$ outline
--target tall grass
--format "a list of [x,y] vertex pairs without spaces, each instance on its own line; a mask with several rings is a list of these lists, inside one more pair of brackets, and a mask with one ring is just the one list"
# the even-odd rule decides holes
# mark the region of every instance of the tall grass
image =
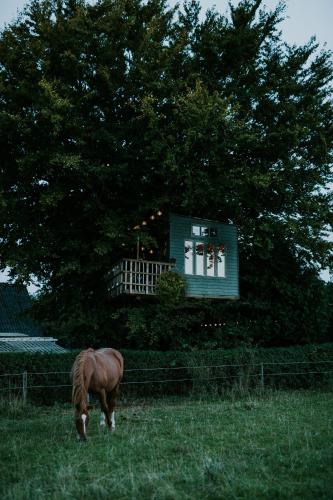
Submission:
[[36,409],[31,407],[1,408],[0,436],[1,478],[0,495],[1,499],[163,499],[254,499],[258,498],[281,499],[332,499],[333,483],[332,468],[333,408],[333,393],[297,392],[281,392],[240,398],[235,395],[222,399],[211,395],[204,399],[168,399],[146,402],[142,400],[118,411],[116,432],[112,434],[99,428],[99,413],[92,411],[88,432],[89,436],[87,443],[76,442],[71,409],[62,407]]

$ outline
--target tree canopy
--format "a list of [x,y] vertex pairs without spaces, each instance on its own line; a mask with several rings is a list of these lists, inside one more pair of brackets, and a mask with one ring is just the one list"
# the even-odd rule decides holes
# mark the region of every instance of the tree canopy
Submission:
[[[0,218],[1,268],[10,267],[12,279],[28,282],[34,277],[43,286],[37,306],[48,328],[63,332],[63,337],[79,339],[102,336],[121,315],[109,301],[105,277],[116,257],[136,247],[136,233],[130,229],[150,212],[158,209],[235,223],[239,229],[241,286],[242,300],[236,305],[219,305],[219,316],[257,321],[259,317],[269,323],[268,331],[285,320],[294,325],[286,336],[282,331],[270,336],[301,341],[309,337],[308,316],[314,306],[321,312],[311,331],[327,331],[329,305],[325,288],[318,280],[319,268],[332,265],[333,249],[325,237],[332,228],[332,192],[327,187],[332,180],[333,109],[331,96],[332,68],[331,53],[321,49],[313,38],[305,46],[291,46],[283,42],[279,27],[285,9],[282,3],[273,11],[266,11],[260,0],[240,0],[227,17],[212,9],[201,19],[199,1],[188,1],[180,8],[169,8],[166,0],[99,0],[94,6],[83,0],[31,0],[17,21],[6,27],[0,35]],[[188,305],[189,330],[193,328],[189,315],[200,323],[208,304]],[[293,321],[294,307],[299,311],[298,320],[304,327],[299,335]],[[137,308],[122,326],[127,327],[138,313]],[[149,307],[140,306],[149,317],[156,315]],[[151,234],[150,245],[161,244]]]

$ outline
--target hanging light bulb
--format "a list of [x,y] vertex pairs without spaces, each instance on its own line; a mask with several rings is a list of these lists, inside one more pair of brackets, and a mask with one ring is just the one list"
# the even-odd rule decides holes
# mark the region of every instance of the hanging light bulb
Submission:
[[151,248],[149,251],[149,254],[153,254],[154,252]]
[[158,210],[157,213],[158,216],[161,216],[162,215],[162,211]]
[[156,219],[155,218],[155,215],[151,215],[150,218],[152,220]]
[[142,226],[146,226],[147,224],[147,222],[146,221],[142,221]]

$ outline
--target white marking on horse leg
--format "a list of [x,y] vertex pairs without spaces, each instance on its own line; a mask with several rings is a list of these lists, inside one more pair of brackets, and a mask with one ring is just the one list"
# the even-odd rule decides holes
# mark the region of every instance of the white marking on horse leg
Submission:
[[83,430],[85,436],[86,434],[86,422],[87,416],[86,414],[82,414],[81,419],[82,417],[83,426]]
[[105,426],[106,424],[105,415],[102,411],[101,413],[100,420],[100,426]]
[[112,429],[114,432],[115,428],[115,412],[113,411],[111,415],[111,419]]

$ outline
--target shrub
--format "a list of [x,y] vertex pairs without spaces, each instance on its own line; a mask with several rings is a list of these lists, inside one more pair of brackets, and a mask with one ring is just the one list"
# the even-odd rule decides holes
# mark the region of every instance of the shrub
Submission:
[[167,271],[158,277],[156,285],[156,293],[161,302],[167,305],[171,305],[179,303],[185,296],[186,286],[186,281],[184,277],[172,271]]
[[[285,348],[257,349],[239,348],[239,349],[203,351],[196,350],[184,352],[178,351],[138,351],[121,349],[125,360],[125,374],[122,392],[125,397],[148,396],[172,394],[187,394],[194,391],[202,394],[208,391],[220,392],[233,388],[246,390],[260,386],[261,380],[261,370],[260,363],[264,363],[264,379],[265,387],[285,388],[305,388],[327,386],[332,383],[333,357],[333,344],[322,344]],[[21,395],[22,371],[28,371],[28,401],[46,404],[71,401],[71,392],[69,373],[78,350],[63,354],[45,354],[5,353],[0,355],[0,375],[7,373],[20,374],[13,378],[13,386],[9,390],[7,377],[0,377],[1,395],[9,394],[12,399]],[[302,375],[294,374],[302,371]],[[277,377],[276,373],[284,373]]]

